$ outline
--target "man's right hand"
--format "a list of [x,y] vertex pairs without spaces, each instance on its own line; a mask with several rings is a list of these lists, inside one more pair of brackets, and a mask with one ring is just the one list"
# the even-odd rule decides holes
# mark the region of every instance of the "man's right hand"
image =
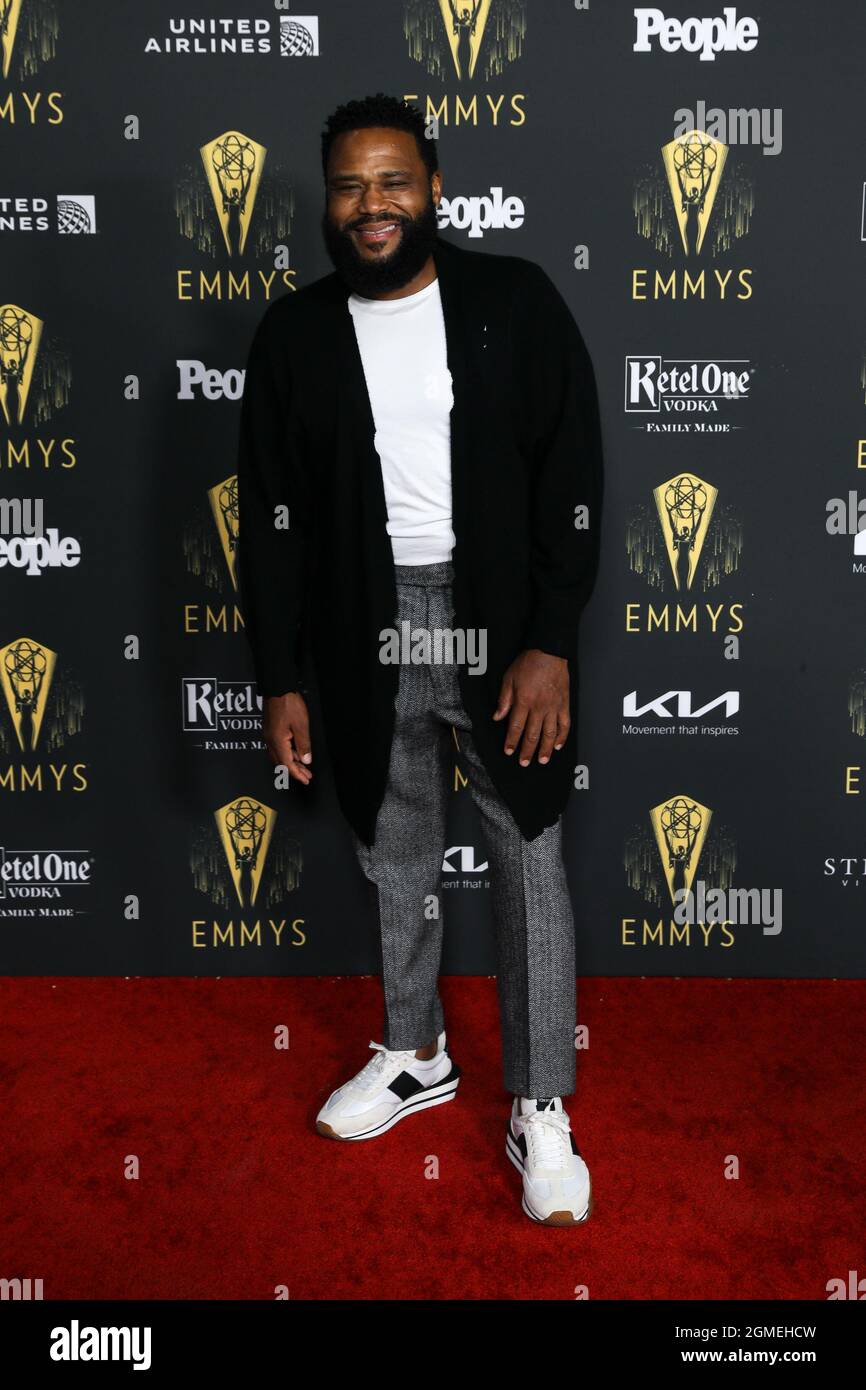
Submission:
[[283,695],[266,697],[263,722],[263,735],[272,761],[278,766],[283,765],[287,767],[291,777],[305,785],[312,780],[312,773],[306,765],[312,758],[310,740],[308,710],[304,699],[298,692],[291,692]]

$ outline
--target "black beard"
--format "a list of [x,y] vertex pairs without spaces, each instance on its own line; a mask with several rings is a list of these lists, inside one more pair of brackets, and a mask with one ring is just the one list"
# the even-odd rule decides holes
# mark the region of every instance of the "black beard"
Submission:
[[[355,219],[345,231],[335,228],[325,211],[322,218],[322,231],[328,253],[338,273],[351,290],[364,297],[373,298],[406,285],[418,274],[432,252],[438,235],[438,224],[436,208],[431,195],[427,205],[415,219],[403,216]],[[402,231],[396,249],[377,258],[363,258],[352,238],[351,229],[372,223],[389,221],[397,222]]]

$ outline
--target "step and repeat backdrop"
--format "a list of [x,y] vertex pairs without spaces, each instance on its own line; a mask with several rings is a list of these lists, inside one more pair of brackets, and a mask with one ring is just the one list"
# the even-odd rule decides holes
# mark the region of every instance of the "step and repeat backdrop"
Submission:
[[[658,9],[608,0],[310,0],[310,4],[0,0],[0,411],[2,474],[0,554],[0,972],[215,975],[369,973],[379,964],[369,898],[335,800],[316,708],[316,784],[279,791],[260,737],[260,708],[236,590],[236,451],[245,359],[266,305],[332,270],[321,239],[320,129],[337,104],[382,90],[418,104],[439,142],[442,237],[488,253],[526,256],[544,266],[572,308],[596,365],[607,454],[602,559],[596,591],[581,623],[581,757],[565,825],[581,975],[862,976],[866,870],[866,168],[863,109],[866,17],[849,2],[664,0]],[[455,742],[451,825],[443,872],[447,971],[493,973],[495,954],[484,838]],[[691,888],[690,912],[677,909],[680,888]]]

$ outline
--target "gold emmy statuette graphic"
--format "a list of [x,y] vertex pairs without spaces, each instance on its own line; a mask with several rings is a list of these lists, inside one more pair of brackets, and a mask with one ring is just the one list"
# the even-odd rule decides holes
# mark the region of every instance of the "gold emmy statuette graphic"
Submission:
[[473,77],[492,0],[439,0],[439,5],[457,75],[460,79]]
[[690,889],[695,876],[712,814],[710,809],[689,797],[678,795],[654,807],[649,814],[663,869],[673,903],[675,893],[683,888]]
[[700,254],[711,215],[728,152],[726,145],[701,131],[693,130],[662,147],[662,157],[684,250],[687,256]]
[[240,907],[252,906],[256,900],[277,815],[275,811],[252,797],[240,797],[213,812]]
[[237,590],[236,556],[239,530],[238,491],[237,475],[232,475],[208,490],[208,496],[222,548],[233,586]]
[[4,79],[8,78],[15,38],[19,22],[23,0],[0,0],[0,52],[2,52],[2,75]]
[[5,304],[0,307],[0,404],[7,425],[22,423],[43,328],[43,321],[14,304]]
[[19,745],[25,753],[36,749],[57,658],[56,653],[34,640],[22,637],[13,641],[0,650],[0,680]]
[[718,494],[718,490],[695,475],[685,473],[674,477],[655,488],[653,494],[676,587],[679,592],[690,589]]
[[199,149],[229,257],[234,254],[243,255],[267,149],[238,131],[227,131]]

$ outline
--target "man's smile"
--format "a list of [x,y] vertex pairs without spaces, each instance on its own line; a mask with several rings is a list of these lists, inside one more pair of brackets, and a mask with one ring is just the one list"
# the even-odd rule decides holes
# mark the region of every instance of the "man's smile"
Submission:
[[399,229],[399,223],[395,221],[365,224],[352,230],[364,245],[379,245],[386,244]]

